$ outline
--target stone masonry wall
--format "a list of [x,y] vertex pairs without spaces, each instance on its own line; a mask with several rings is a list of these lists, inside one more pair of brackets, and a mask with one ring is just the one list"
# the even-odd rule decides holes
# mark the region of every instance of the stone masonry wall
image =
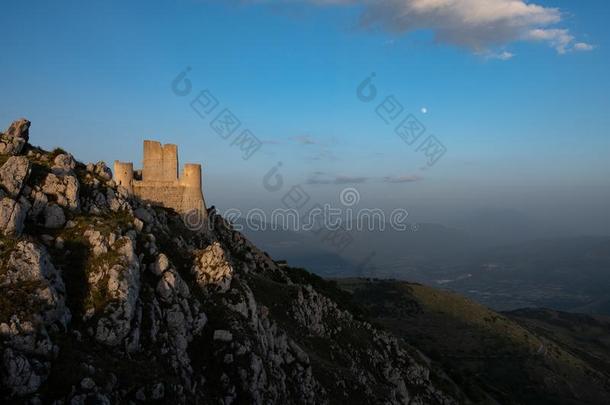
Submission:
[[152,204],[172,208],[179,212],[183,212],[183,197],[185,189],[186,188],[176,183],[148,181],[133,181],[133,188],[134,194],[144,201],[148,202]]
[[192,210],[198,210],[205,213],[206,208],[201,187],[201,166],[197,164],[189,164],[185,165],[183,176],[177,177],[178,157],[176,145],[162,145],[158,142],[146,140],[144,144],[144,154],[142,176],[142,180],[135,180],[132,173],[126,173],[134,168],[132,164],[115,161],[115,176],[117,183],[126,187],[131,192],[142,200],[155,205],[171,208],[180,213],[186,213]]

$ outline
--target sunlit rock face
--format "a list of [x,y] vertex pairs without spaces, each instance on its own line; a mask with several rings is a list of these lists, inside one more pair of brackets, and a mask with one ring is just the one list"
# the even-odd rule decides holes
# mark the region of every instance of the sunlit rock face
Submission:
[[351,402],[389,403],[456,403],[451,393],[441,391],[431,381],[429,369],[398,340],[356,316],[307,282],[303,272],[280,267],[213,211],[205,212],[210,227],[200,231],[187,227],[178,211],[142,200],[124,184],[119,184],[103,162],[83,164],[62,149],[49,152],[29,146],[29,121],[16,121],[2,137],[3,164],[0,168],[0,394],[4,402],[59,403],[246,403],[263,404]]

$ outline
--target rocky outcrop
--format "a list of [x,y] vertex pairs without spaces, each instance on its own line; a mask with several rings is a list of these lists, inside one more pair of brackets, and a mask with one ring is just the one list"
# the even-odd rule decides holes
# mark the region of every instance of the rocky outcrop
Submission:
[[4,188],[8,195],[13,198],[17,197],[22,190],[25,180],[29,173],[30,169],[30,164],[28,158],[21,156],[13,156],[8,159],[0,169],[0,186]]
[[27,213],[27,211],[23,208],[22,204],[8,197],[5,197],[0,200],[0,232],[6,236],[20,236],[24,227],[24,223]]
[[11,151],[26,155],[9,158],[0,171],[0,342],[0,397],[7,402],[60,403],[243,403],[260,404],[362,402],[394,404],[452,403],[451,396],[440,391],[431,380],[430,371],[404,343],[367,323],[284,267],[280,267],[213,211],[208,212],[210,229],[191,231],[175,211],[148,205],[115,184],[105,163],[82,164],[63,151],[46,152],[27,145],[29,121],[14,126],[2,139],[21,139]]
[[135,238],[133,234],[129,234],[118,229],[114,232],[106,234],[97,230],[92,226],[88,226],[83,235],[87,245],[87,250],[90,257],[89,265],[85,268],[87,289],[89,293],[85,300],[83,320],[93,322],[87,331],[97,342],[110,346],[116,346],[120,345],[132,349],[138,346],[139,332],[132,333],[140,311],[138,300],[141,286],[140,279],[140,261],[135,252]]
[[209,285],[213,285],[218,287],[223,292],[227,291],[230,286],[231,280],[233,273],[233,269],[226,256],[224,251],[219,242],[213,242],[210,246],[206,247],[198,256],[196,260],[196,265],[191,269],[199,286],[203,288]]
[[42,192],[51,197],[56,201],[59,206],[67,208],[71,210],[76,210],[80,207],[79,192],[80,185],[75,175],[67,174],[62,174],[58,175],[54,173],[48,173],[42,185]]
[[49,374],[51,363],[57,356],[58,349],[49,336],[50,331],[66,328],[70,320],[70,313],[65,304],[66,291],[61,276],[53,265],[45,248],[33,242],[18,242],[3,261],[0,276],[0,292],[3,296],[2,319],[0,319],[0,339],[2,343],[2,366],[1,375],[2,383],[13,395],[20,396],[30,394],[38,390]]
[[20,119],[11,124],[5,133],[0,133],[0,154],[13,155],[19,155],[29,140],[29,130],[31,123],[25,119]]

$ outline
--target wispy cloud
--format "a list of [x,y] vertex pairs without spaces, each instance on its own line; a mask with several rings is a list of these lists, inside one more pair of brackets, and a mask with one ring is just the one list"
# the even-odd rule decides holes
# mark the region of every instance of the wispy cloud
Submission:
[[351,185],[367,183],[381,183],[379,182],[388,183],[408,183],[417,182],[423,180],[423,177],[416,175],[387,176],[382,178],[376,177],[357,176],[349,175],[335,175],[320,171],[316,171],[311,174],[306,182],[307,184],[314,185]]
[[338,185],[361,184],[367,182],[370,178],[359,176],[352,176],[338,175],[336,176],[325,173],[326,172],[317,171],[312,174],[307,181],[307,184],[314,185],[326,185],[331,184]]
[[496,59],[505,60],[512,58],[513,54],[507,51],[499,52],[493,50],[517,41],[545,42],[561,54],[573,51],[590,51],[594,49],[594,45],[577,41],[567,28],[556,27],[562,20],[562,12],[557,8],[545,6],[522,0],[332,0],[248,0],[252,3],[293,3],[309,3],[317,6],[356,7],[361,9],[360,26],[367,29],[376,28],[395,34],[403,34],[419,30],[429,30],[433,32],[436,41],[467,48],[477,54]]
[[401,176],[396,176],[398,177],[390,176],[386,176],[383,180],[384,182],[389,183],[410,183],[420,181],[424,179],[420,176],[416,175],[403,175]]
[[592,45],[587,43],[581,42],[579,42],[574,44],[573,49],[576,51],[591,51],[595,49],[595,46]]
[[487,52],[480,53],[480,55],[487,59],[503,60],[503,61],[511,59],[516,55],[512,53],[507,51],[496,52],[490,51],[485,51]]

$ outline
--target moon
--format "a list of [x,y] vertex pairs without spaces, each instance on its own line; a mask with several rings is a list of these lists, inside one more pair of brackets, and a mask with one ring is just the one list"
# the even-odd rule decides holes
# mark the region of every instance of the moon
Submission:
[[421,109],[421,113],[426,114],[427,114],[428,110],[426,107],[422,107]]

